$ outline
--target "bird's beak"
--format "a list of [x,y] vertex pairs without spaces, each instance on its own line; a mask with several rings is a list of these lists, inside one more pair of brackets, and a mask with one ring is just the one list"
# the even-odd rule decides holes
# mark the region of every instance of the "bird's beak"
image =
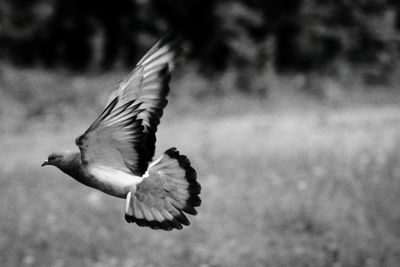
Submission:
[[47,160],[45,161],[41,164],[41,167],[48,165],[49,165],[48,161]]

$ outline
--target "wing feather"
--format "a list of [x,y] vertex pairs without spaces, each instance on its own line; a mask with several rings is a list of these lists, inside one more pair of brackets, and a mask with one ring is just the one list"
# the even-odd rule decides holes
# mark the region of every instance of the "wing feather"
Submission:
[[175,64],[175,60],[181,52],[180,41],[170,32],[157,42],[153,46],[138,63],[132,72],[121,82],[116,90],[111,93],[109,101],[105,109],[84,134],[77,138],[76,142],[80,149],[83,163],[99,163],[124,170],[128,169],[136,175],[143,175],[147,169],[149,163],[154,156],[156,139],[155,135],[164,108],[167,104],[166,97],[169,91],[169,84],[170,76]]
[[141,157],[148,163],[152,160],[155,151],[156,133],[158,125],[163,114],[163,110],[168,102],[166,98],[169,91],[169,84],[171,73],[175,65],[176,58],[181,54],[182,49],[180,40],[176,38],[172,32],[157,41],[153,46],[137,64],[133,71],[121,82],[116,90],[111,94],[110,101],[112,101],[113,97],[117,97],[118,101],[116,107],[132,100],[140,104],[141,111],[136,118],[140,119],[144,128],[143,133],[143,145]]
[[147,163],[140,159],[140,154],[141,144],[143,140],[143,127],[140,119],[136,118],[141,111],[137,108],[141,105],[131,102],[117,108],[96,120],[83,135],[78,138],[76,142],[81,151],[82,162],[85,164],[99,164],[110,167],[131,172],[135,174],[141,174],[147,167]]

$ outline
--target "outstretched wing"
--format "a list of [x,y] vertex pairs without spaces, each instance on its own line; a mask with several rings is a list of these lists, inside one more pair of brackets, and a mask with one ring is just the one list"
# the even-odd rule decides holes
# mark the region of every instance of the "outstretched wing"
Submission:
[[140,175],[147,169],[147,164],[141,156],[142,152],[143,128],[141,121],[137,117],[141,110],[137,108],[141,105],[133,103],[135,101],[128,102],[121,106],[116,108],[117,99],[114,99],[107,107],[95,122],[89,128],[85,133],[76,139],[76,143],[80,149],[83,164],[100,165],[106,166]]
[[82,161],[87,164],[100,164],[124,170],[128,169],[136,175],[143,175],[155,152],[155,135],[163,110],[167,103],[166,97],[169,89],[170,74],[173,68],[175,59],[180,53],[181,49],[180,43],[172,34],[168,34],[156,43],[137,64],[135,68],[111,95],[110,100],[105,110],[83,135],[77,138],[76,142],[81,151]]
[[140,107],[141,111],[137,118],[142,120],[142,124],[144,128],[144,152],[143,156],[145,161],[150,162],[154,155],[156,138],[155,134],[162,115],[164,107],[168,104],[166,97],[169,91],[169,86],[170,74],[174,67],[176,59],[181,53],[182,49],[180,41],[170,32],[157,42],[145,55],[138,63],[133,71],[129,74],[127,78],[120,83],[118,88],[111,94],[109,103],[116,97],[118,101],[116,107],[123,105],[127,102],[134,100],[136,103],[140,103]]

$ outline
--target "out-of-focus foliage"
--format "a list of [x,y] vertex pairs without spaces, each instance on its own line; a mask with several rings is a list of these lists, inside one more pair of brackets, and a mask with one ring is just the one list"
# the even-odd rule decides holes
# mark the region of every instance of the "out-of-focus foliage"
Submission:
[[119,64],[131,66],[142,52],[158,37],[169,28],[175,29],[183,38],[189,48],[189,56],[198,63],[203,73],[214,74],[232,67],[242,69],[251,68],[261,68],[271,63],[278,71],[310,72],[316,70],[320,72],[331,71],[336,60],[358,65],[373,64],[382,72],[388,71],[399,54],[400,3],[393,0],[327,0],[283,0],[279,1],[255,0],[227,0],[223,1],[209,0],[122,0],[118,1],[92,0],[4,0],[0,2],[1,58],[21,65],[64,66],[74,70],[79,69],[97,68],[106,69]]

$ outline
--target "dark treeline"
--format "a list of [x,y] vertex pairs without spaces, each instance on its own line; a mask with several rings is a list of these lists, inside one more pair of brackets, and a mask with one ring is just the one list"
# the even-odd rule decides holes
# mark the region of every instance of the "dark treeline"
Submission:
[[1,0],[0,5],[0,57],[4,60],[23,66],[66,67],[76,71],[94,68],[109,69],[116,65],[129,66],[135,63],[139,55],[167,30],[171,28],[177,31],[185,41],[189,50],[188,56],[198,63],[202,72],[217,73],[231,66],[240,67],[249,65],[261,68],[270,61],[278,71],[310,71],[323,68],[338,60],[344,61],[354,64],[371,64],[390,65],[399,55],[400,2],[393,0],[281,0],[277,1],[259,0],[238,1],[196,0],[118,0],[114,1],[98,0]]

